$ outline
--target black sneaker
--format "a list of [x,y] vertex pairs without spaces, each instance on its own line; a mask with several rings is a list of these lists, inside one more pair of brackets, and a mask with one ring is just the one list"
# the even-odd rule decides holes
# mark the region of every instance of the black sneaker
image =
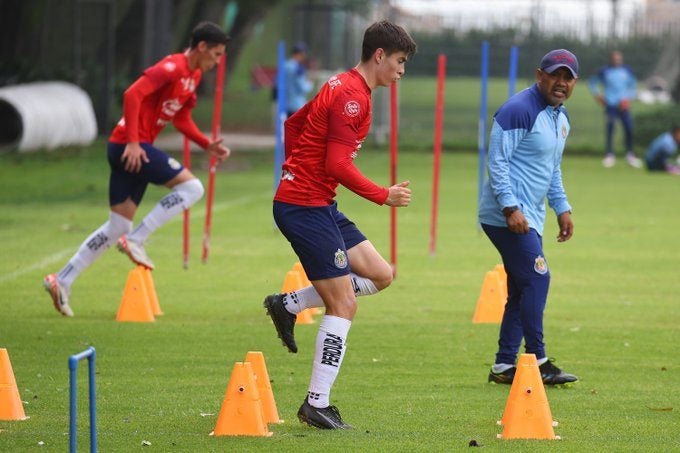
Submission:
[[547,385],[561,385],[573,383],[578,381],[578,377],[574,375],[565,372],[553,364],[554,359],[550,359],[538,367],[539,369],[543,383]]
[[273,321],[279,337],[290,352],[297,353],[297,348],[294,336],[294,328],[297,316],[288,312],[283,304],[284,294],[274,294],[266,297],[263,303],[264,308]]
[[512,384],[516,371],[516,367],[512,367],[500,373],[495,373],[492,368],[488,377],[488,382],[491,382],[501,384]]
[[354,429],[351,425],[344,423],[336,406],[329,406],[325,408],[318,408],[311,406],[306,397],[304,401],[299,409],[297,415],[300,422],[305,423],[311,426],[323,429]]

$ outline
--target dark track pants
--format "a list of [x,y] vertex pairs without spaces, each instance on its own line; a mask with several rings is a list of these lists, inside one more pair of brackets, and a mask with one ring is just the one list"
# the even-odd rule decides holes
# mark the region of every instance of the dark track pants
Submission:
[[508,278],[508,298],[500,328],[499,345],[495,363],[515,364],[523,337],[525,341],[525,351],[536,355],[538,361],[546,356],[543,340],[543,316],[549,287],[550,275],[542,248],[542,238],[533,228],[526,234],[515,234],[505,227],[497,227],[483,224],[482,228],[501,255]]

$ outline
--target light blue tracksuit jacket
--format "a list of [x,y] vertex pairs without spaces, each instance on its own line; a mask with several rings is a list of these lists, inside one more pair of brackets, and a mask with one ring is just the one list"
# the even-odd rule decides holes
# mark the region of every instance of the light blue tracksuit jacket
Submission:
[[489,177],[483,186],[478,217],[479,223],[501,227],[508,227],[502,212],[503,207],[518,206],[532,228],[542,235],[546,213],[545,198],[557,215],[571,210],[563,185],[560,165],[566,140],[570,130],[569,120],[564,106],[553,107],[547,104],[538,90],[538,86],[533,85],[510,98],[495,114],[490,135],[487,168]]

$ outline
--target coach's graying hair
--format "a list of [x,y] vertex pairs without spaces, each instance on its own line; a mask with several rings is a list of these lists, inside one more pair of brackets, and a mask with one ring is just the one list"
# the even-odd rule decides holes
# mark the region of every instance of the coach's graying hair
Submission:
[[225,45],[230,41],[230,37],[216,24],[208,21],[205,21],[198,24],[192,31],[190,43],[190,48],[194,49],[201,41],[205,41],[210,48],[220,44]]
[[388,21],[384,20],[373,24],[366,29],[363,39],[361,62],[367,62],[378,48],[382,48],[388,56],[396,52],[403,51],[409,58],[416,53],[417,48],[416,44],[409,34],[401,27]]

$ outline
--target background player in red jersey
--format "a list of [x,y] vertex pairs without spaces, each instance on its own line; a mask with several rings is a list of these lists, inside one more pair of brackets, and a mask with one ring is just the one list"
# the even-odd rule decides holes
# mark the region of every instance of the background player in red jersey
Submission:
[[[108,141],[108,159],[111,170],[109,186],[110,219],[92,233],[82,244],[70,261],[57,273],[47,275],[43,281],[44,287],[50,295],[56,309],[65,316],[74,316],[69,303],[71,285],[77,276],[97,259],[105,250],[118,241],[118,246],[135,263],[153,269],[153,264],[146,254],[144,242],[152,232],[194,204],[203,196],[204,190],[200,181],[177,161],[153,145],[156,135],[170,122],[182,133],[221,161],[229,156],[230,150],[221,144],[222,140],[210,141],[198,128],[190,116],[197,101],[195,92],[203,73],[215,67],[225,52],[229,37],[215,24],[203,21],[192,30],[190,46],[185,52],[169,55],[148,69],[124,92],[123,117],[114,129]],[[149,183],[165,186],[173,190],[160,201],[131,233],[133,219]]]
[[353,162],[369,130],[371,118],[371,91],[378,86],[389,86],[404,76],[406,60],[416,52],[416,44],[404,29],[386,20],[372,24],[364,33],[361,61],[355,68],[331,78],[313,99],[285,122],[286,159],[283,165],[280,184],[274,198],[273,212],[276,223],[298,256],[312,285],[299,291],[267,296],[264,303],[281,339],[291,352],[298,352],[293,331],[297,313],[306,308],[325,305],[326,311],[319,328],[311,378],[308,394],[298,412],[300,421],[319,428],[344,429],[352,427],[343,421],[336,407],[329,405],[329,395],[345,354],[347,335],[357,308],[356,296],[373,294],[387,287],[393,279],[392,268],[360,231],[338,208],[334,199],[336,187],[340,184],[376,204],[397,207],[409,206],[411,195],[407,180],[388,188],[379,186],[363,175]]

